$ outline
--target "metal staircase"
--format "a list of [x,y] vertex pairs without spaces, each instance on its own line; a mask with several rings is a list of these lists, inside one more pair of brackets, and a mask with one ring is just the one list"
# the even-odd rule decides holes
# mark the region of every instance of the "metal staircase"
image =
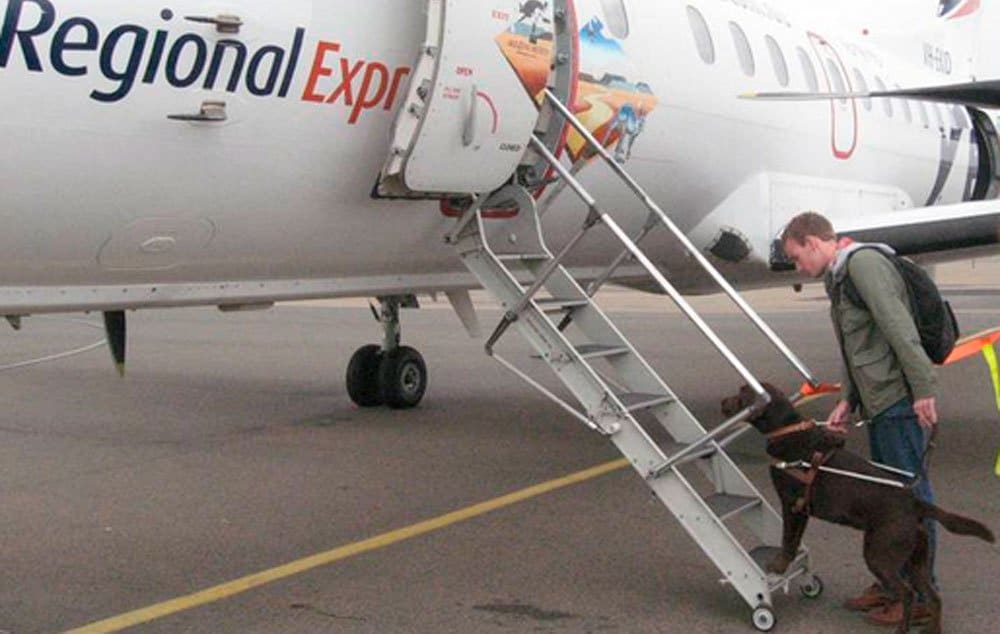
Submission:
[[[554,254],[544,243],[534,198],[522,186],[510,185],[491,195],[477,196],[447,238],[469,269],[504,308],[504,317],[485,345],[487,353],[549,397],[592,429],[608,437],[721,572],[722,582],[733,586],[753,610],[752,623],[758,630],[769,631],[775,624],[771,594],[789,588],[791,579],[804,578],[803,594],[818,595],[821,582],[809,572],[809,553],[803,549],[784,576],[769,575],[764,565],[781,550],[782,519],[729,456],[724,447],[749,427],[743,423],[755,408],[751,406],[709,432],[699,422],[594,301],[594,295],[624,262],[631,260],[639,264],[759,395],[758,407],[766,404],[768,395],[757,380],[636,244],[655,227],[667,227],[753,322],[812,385],[818,383],[808,370],[641,188],[550,90],[544,91],[549,107],[577,130],[650,210],[649,221],[636,239],[631,239],[536,136],[531,139],[531,147],[584,202],[589,210],[582,227],[563,249]],[[600,226],[614,233],[624,249],[607,270],[585,290],[561,264],[588,233]],[[567,403],[495,351],[495,346],[513,325],[580,403]],[[485,219],[481,210],[500,201],[519,208],[515,217],[505,220]],[[641,413],[652,416],[665,429],[671,440],[658,443],[636,417]],[[566,331],[571,323],[586,343],[572,343]],[[601,372],[594,366],[599,362],[608,366]]]

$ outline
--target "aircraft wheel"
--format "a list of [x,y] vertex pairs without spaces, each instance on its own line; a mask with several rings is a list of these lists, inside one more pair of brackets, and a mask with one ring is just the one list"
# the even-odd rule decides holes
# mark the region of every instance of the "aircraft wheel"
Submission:
[[424,360],[418,351],[405,345],[383,354],[379,365],[378,376],[379,391],[384,404],[394,409],[406,409],[415,407],[422,399],[426,389],[428,377]]
[[372,344],[360,348],[351,356],[346,375],[346,387],[351,400],[360,407],[373,407],[382,405],[383,401],[379,388],[379,372],[382,355],[380,346]]

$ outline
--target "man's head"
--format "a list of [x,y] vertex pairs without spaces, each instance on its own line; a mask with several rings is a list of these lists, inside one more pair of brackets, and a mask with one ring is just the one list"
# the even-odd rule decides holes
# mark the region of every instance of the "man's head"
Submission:
[[816,212],[805,212],[794,217],[786,226],[781,236],[781,240],[785,253],[795,264],[797,269],[815,278],[823,275],[835,258],[838,245],[837,236],[829,220]]

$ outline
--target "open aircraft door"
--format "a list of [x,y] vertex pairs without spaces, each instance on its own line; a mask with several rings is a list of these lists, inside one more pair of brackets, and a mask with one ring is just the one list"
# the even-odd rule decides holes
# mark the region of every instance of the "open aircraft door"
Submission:
[[539,109],[535,97],[546,87],[553,62],[553,3],[512,0],[426,0],[427,35],[412,72],[407,97],[395,118],[389,155],[374,194],[383,197],[442,197],[452,194],[491,192],[509,180],[522,160],[539,119]]

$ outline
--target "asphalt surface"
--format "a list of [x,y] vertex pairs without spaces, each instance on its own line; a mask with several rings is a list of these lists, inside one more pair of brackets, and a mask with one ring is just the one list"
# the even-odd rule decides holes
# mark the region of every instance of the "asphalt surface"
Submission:
[[[199,591],[370,538],[619,458],[612,446],[489,359],[444,304],[404,313],[404,341],[422,350],[432,383],[422,407],[403,412],[353,407],[342,380],[352,350],[380,337],[367,309],[355,304],[283,305],[269,312],[224,315],[208,309],[131,313],[128,375],[119,380],[104,349],[44,364],[0,372],[0,631],[20,634],[63,631],[180,597],[173,611],[131,629],[137,632],[751,632],[749,609],[732,589],[719,585],[717,571],[630,469],[617,471],[190,608],[183,598]],[[932,474],[940,505],[1000,528],[1000,479],[992,473],[1000,438],[1000,418],[983,359],[973,358],[941,371],[941,428]],[[689,406],[710,425],[719,420],[717,400],[738,386],[737,378],[676,313],[661,311],[663,301],[619,293],[607,296],[616,320]],[[858,532],[814,521],[805,535],[826,592],[817,600],[804,599],[794,590],[775,604],[779,632],[878,632],[838,604],[868,583]],[[1000,555],[994,546],[941,532],[938,561],[947,633],[994,632],[1000,617],[995,591]],[[837,359],[824,301],[809,287],[802,295],[776,290],[751,296],[771,324],[822,378],[836,379]],[[26,321],[22,332],[0,332],[0,366],[78,348],[102,338],[94,318],[35,317]],[[710,321],[758,374],[788,388],[797,384],[795,375],[744,322],[710,298],[701,301]],[[949,287],[965,333],[1000,324],[1000,291],[982,282]],[[773,501],[761,441],[751,437],[737,447],[736,459]],[[515,334],[502,345],[510,357],[532,364]],[[832,403],[811,404],[810,413],[823,416]],[[849,443],[864,452],[864,437],[856,432]],[[482,320],[491,326],[499,314],[487,308]],[[534,372],[555,387],[543,365]]]

